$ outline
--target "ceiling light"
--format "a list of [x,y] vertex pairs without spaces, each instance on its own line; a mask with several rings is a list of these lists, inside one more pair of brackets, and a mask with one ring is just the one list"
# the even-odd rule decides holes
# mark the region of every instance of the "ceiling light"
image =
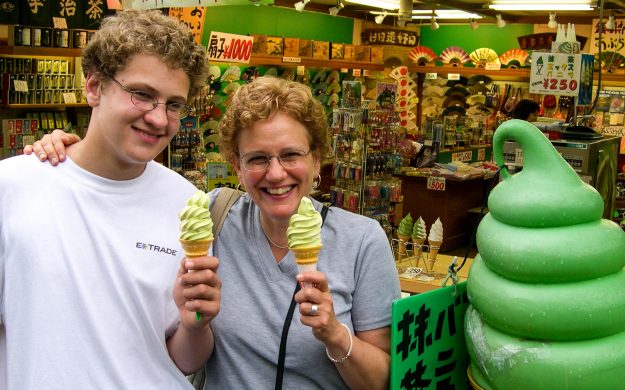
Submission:
[[496,17],[496,24],[498,28],[502,28],[505,27],[506,23],[506,21],[502,18],[501,14],[497,14]]
[[345,5],[342,1],[338,0],[337,5],[333,7],[330,7],[328,11],[330,15],[335,16],[339,13],[339,11],[343,9],[345,6]]
[[295,9],[300,12],[305,8],[306,4],[310,2],[312,0],[302,0],[300,1],[295,3],[294,6]]
[[606,29],[610,30],[614,30],[616,28],[615,21],[615,17],[613,11],[610,11],[610,14],[608,20],[605,25]]
[[555,18],[556,18],[556,13],[550,13],[549,16],[549,20],[547,24],[548,28],[554,29],[557,28],[558,24]]
[[375,17],[375,23],[378,24],[382,24],[386,16],[386,12]]
[[375,8],[379,8],[389,10],[398,10],[400,7],[399,0],[349,0],[350,3],[358,4],[367,6]]
[[436,20],[436,19],[433,15],[431,18],[431,28],[432,30],[436,30],[440,27]]
[[477,30],[479,26],[476,20],[475,19],[471,19],[470,23],[469,24],[471,29],[473,30]]

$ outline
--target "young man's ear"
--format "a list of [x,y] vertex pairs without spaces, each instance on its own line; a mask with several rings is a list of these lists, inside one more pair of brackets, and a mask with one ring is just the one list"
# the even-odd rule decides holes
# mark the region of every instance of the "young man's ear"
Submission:
[[101,77],[90,73],[85,77],[85,92],[88,104],[92,107],[96,107],[99,103],[101,92],[102,82]]

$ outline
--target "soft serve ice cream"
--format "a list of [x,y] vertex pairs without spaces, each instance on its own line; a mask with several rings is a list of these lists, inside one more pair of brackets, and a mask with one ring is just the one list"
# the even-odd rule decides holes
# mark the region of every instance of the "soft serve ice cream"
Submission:
[[425,222],[421,216],[420,216],[414,224],[413,226],[411,238],[414,245],[414,255],[418,259],[421,254],[422,249],[422,245],[423,245],[427,237],[426,228]]
[[438,252],[439,251],[443,241],[443,227],[442,223],[438,217],[430,228],[428,239],[429,246],[428,259],[429,266],[431,271],[434,265]]
[[413,227],[413,220],[409,212],[400,222],[397,233],[399,241],[398,248],[399,254],[402,255],[406,254],[406,242],[408,242],[412,233]]
[[212,242],[213,238],[212,228],[214,228],[209,209],[210,205],[209,195],[202,191],[198,190],[188,199],[184,207],[180,212],[179,216],[180,220],[180,237],[181,242],[205,242],[209,241]]
[[300,272],[315,270],[319,251],[322,246],[321,235],[322,217],[315,209],[310,199],[306,197],[302,197],[297,212],[290,217],[289,225],[287,229],[287,236],[289,249],[293,252]]
[[503,165],[503,142],[510,139],[518,142],[524,153],[524,168],[513,176],[502,170],[502,181],[490,192],[488,204],[489,212],[482,220],[477,231],[477,243],[479,251],[470,270],[467,287],[470,304],[466,314],[465,329],[467,345],[471,360],[471,372],[477,384],[485,389],[608,389],[625,388],[625,272],[625,234],[617,224],[602,218],[603,202],[600,194],[592,187],[584,183],[539,130],[525,121],[509,120],[498,128],[493,138],[494,157],[499,167]]

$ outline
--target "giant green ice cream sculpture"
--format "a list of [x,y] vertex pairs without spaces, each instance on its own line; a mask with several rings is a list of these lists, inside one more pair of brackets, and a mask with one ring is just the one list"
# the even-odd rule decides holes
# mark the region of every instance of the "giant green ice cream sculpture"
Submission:
[[467,345],[471,360],[471,372],[478,385],[485,389],[625,389],[625,239],[625,234],[616,223],[602,219],[603,203],[600,193],[584,183],[537,128],[525,121],[509,120],[498,127],[493,139],[494,158],[499,166],[503,165],[502,147],[505,140],[515,140],[524,152],[524,168],[514,176],[502,169],[502,181],[491,191],[488,201],[489,212],[480,223],[477,233],[478,253],[470,270],[467,287],[470,304],[466,314],[465,329]]

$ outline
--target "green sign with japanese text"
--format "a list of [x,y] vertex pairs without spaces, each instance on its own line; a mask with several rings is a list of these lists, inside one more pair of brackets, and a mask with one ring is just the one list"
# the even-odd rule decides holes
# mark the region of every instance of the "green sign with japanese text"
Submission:
[[391,390],[440,389],[470,389],[466,374],[469,358],[466,348],[464,332],[464,315],[469,304],[466,289],[466,281],[455,286],[451,286],[408,297],[395,301],[392,306],[391,359]]

